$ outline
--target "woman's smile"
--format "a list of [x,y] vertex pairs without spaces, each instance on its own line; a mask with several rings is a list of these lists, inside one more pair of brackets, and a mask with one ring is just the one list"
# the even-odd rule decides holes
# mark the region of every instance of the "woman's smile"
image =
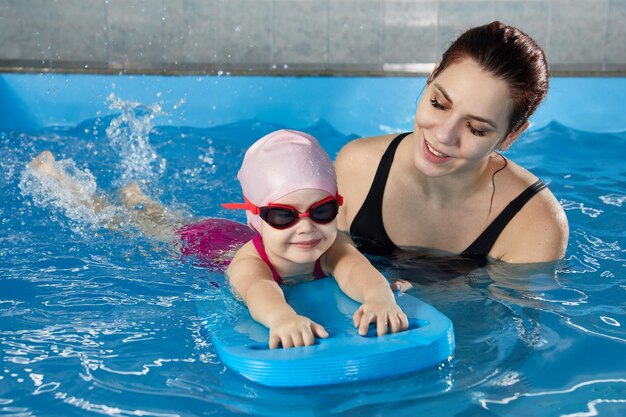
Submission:
[[427,160],[433,163],[439,164],[440,163],[444,163],[452,159],[450,156],[434,148],[424,137],[423,142],[423,148],[424,154]]

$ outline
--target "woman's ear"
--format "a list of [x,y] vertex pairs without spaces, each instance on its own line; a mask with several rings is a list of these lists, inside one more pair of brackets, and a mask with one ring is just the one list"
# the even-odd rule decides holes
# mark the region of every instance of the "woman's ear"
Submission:
[[529,121],[527,120],[515,131],[509,133],[501,143],[499,144],[498,149],[501,151],[505,151],[509,149],[512,145],[529,126]]

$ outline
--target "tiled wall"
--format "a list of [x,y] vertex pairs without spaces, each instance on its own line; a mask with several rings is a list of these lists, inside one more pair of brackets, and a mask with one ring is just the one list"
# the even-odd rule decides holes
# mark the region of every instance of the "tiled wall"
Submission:
[[16,67],[98,71],[123,70],[158,72],[181,71],[255,73],[374,73],[427,70],[429,64],[435,62],[449,43],[465,29],[497,19],[519,27],[535,38],[546,51],[553,71],[581,71],[626,72],[626,0],[0,0],[0,68],[13,71]]

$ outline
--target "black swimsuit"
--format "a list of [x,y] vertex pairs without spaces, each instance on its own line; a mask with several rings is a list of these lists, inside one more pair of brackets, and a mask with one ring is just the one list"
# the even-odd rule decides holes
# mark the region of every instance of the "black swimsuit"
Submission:
[[[412,132],[408,132],[398,135],[389,145],[382,157],[367,197],[353,221],[350,228],[350,234],[359,249],[363,252],[375,255],[389,254],[399,249],[388,236],[384,227],[382,213],[383,195],[396,150],[401,141]],[[497,217],[473,243],[461,253],[462,257],[475,259],[482,265],[486,264],[487,256],[502,231],[510,221],[532,197],[546,186],[542,181],[538,180],[507,205]]]

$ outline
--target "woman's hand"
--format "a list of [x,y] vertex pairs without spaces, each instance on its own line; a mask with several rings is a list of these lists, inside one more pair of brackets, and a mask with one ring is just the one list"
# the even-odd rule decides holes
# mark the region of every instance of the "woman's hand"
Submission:
[[370,323],[375,322],[378,336],[384,335],[389,332],[396,333],[408,329],[408,320],[406,315],[396,303],[394,298],[381,297],[371,300],[366,300],[353,315],[353,320],[354,326],[358,328],[358,333],[363,337],[367,334]]
[[395,292],[396,291],[398,291],[402,293],[406,293],[409,289],[413,288],[413,284],[408,281],[403,279],[395,279],[390,285],[391,290]]
[[269,340],[269,349],[277,348],[280,344],[284,348],[313,345],[315,341],[315,337],[327,338],[328,334],[324,327],[303,316],[290,314],[281,316],[273,323],[269,327],[270,331]]

